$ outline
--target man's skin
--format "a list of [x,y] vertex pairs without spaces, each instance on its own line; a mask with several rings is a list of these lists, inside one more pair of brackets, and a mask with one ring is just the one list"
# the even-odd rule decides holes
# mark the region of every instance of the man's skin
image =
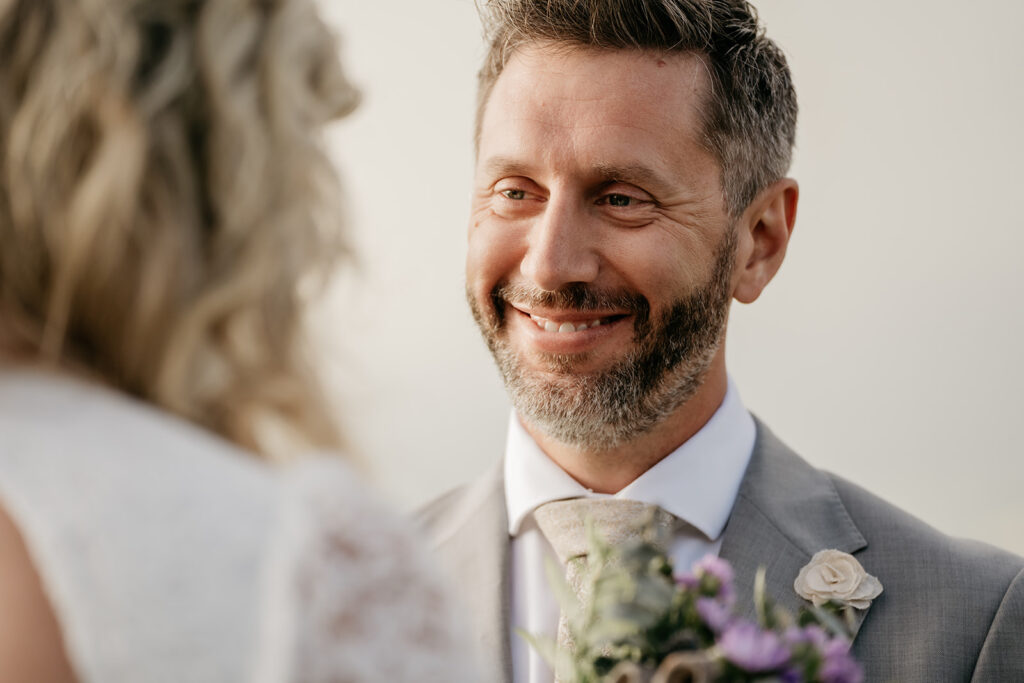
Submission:
[[[522,286],[529,291],[553,292],[577,282],[599,291],[626,291],[644,296],[650,304],[652,319],[707,280],[717,250],[732,225],[737,232],[729,294],[742,303],[754,302],[781,266],[794,223],[798,196],[797,182],[786,177],[765,188],[737,219],[728,214],[718,162],[700,142],[701,112],[710,85],[704,64],[698,56],[644,51],[553,48],[537,43],[516,51],[496,82],[481,121],[469,233],[467,284],[472,303],[485,320],[500,317],[490,295],[496,285]],[[635,346],[633,316],[627,311],[586,311],[536,306],[516,300],[503,302],[503,321],[496,333],[510,344],[526,371],[540,381],[569,382],[574,374],[596,373],[622,358]],[[587,488],[610,494],[620,490],[696,433],[720,406],[727,386],[724,338],[697,392],[652,429],[612,448],[563,443],[524,419],[524,427],[553,461]],[[605,324],[576,331],[547,331],[544,323],[592,323],[600,319]],[[572,362],[554,362],[555,354]]]

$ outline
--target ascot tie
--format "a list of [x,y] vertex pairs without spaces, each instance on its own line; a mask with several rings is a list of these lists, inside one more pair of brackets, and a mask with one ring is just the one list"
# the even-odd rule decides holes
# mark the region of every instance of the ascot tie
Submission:
[[[663,549],[668,543],[679,519],[657,506],[636,501],[607,498],[579,498],[552,502],[539,506],[534,512],[535,521],[565,567],[567,582],[585,608],[592,598],[589,585],[583,582],[586,574],[588,546],[586,527],[587,520],[611,547],[620,546],[643,535],[647,523],[653,521],[655,536],[654,542]],[[574,650],[566,614],[563,610],[560,615],[557,640],[559,649]]]

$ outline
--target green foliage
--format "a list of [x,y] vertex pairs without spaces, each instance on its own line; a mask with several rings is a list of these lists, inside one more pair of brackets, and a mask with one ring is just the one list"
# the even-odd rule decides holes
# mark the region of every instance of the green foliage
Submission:
[[[736,635],[726,633],[738,623],[732,612],[731,569],[725,561],[710,556],[698,563],[694,574],[678,579],[652,524],[648,524],[643,535],[613,548],[588,524],[588,553],[581,591],[592,598],[583,604],[564,578],[561,567],[554,563],[547,565],[548,579],[567,622],[574,649],[561,651],[554,641],[519,632],[555,670],[559,680],[576,683],[601,683],[614,668],[634,665],[649,674],[682,659],[701,663],[703,675],[692,679],[725,683],[776,682],[782,671],[799,672],[803,681],[818,681],[825,662],[825,645],[848,631],[841,606],[832,604],[805,609],[797,620],[773,603],[766,591],[764,569],[758,570],[753,591],[758,623],[745,622],[746,638],[755,639],[765,634],[781,651],[782,660],[769,665],[770,672],[762,664],[748,664],[750,671],[744,669],[740,657],[730,662],[728,648],[736,643]],[[681,677],[665,676],[664,680],[692,680],[684,673]],[[790,635],[806,628],[806,635]],[[856,677],[842,680],[859,681]]]
[[588,561],[583,581],[593,600],[584,607],[566,582],[560,568],[553,564],[547,567],[549,580],[562,611],[566,615],[575,650],[569,658],[558,652],[554,642],[522,634],[559,675],[560,680],[571,680],[577,683],[598,683],[620,662],[633,662],[641,666],[654,667],[671,653],[707,648],[714,644],[714,635],[701,619],[696,608],[697,597],[717,595],[720,585],[714,577],[705,577],[697,592],[680,590],[674,577],[672,563],[649,534],[614,548],[608,545],[592,527],[588,527]]

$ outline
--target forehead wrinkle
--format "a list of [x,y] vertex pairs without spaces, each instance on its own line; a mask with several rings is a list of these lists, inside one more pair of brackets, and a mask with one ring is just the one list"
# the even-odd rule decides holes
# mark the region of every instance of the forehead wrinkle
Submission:
[[[481,159],[480,171],[490,177],[519,175],[532,178],[545,166],[556,173],[567,172],[579,173],[601,181],[621,181],[664,192],[672,188],[672,162],[664,154],[670,150],[645,147],[643,151],[620,136],[631,129],[646,134],[657,132],[630,120],[590,122],[578,120],[564,122],[549,116],[528,116],[512,115],[501,121],[489,120],[485,127],[500,130],[506,125],[516,121],[539,125],[538,136],[548,140],[538,146],[523,147],[521,134],[499,135],[505,141],[498,144],[493,154]],[[596,146],[604,151],[592,150],[593,145],[586,142],[591,134],[609,129],[620,131],[619,135],[605,140]],[[680,142],[694,137],[685,131],[678,131]]]

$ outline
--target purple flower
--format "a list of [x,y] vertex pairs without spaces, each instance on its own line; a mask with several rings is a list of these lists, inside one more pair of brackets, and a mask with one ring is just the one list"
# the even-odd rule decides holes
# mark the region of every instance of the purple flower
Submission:
[[733,569],[727,561],[713,554],[708,554],[696,563],[693,568],[694,574],[698,577],[708,576],[716,580],[718,587],[717,597],[730,604],[734,599],[732,582],[734,577]]
[[778,679],[783,683],[805,683],[805,676],[803,670],[798,667],[791,667],[782,673]]
[[[820,658],[821,667],[817,680],[827,683],[861,683],[864,677],[860,667],[850,654],[850,642],[841,636],[832,636],[821,626],[813,624],[803,628],[791,627],[784,633],[783,640],[793,650],[793,654],[799,658],[800,646],[810,646],[817,655],[812,655],[816,660]],[[788,682],[788,678],[784,675],[783,680]]]
[[836,637],[829,641],[822,650],[823,662],[820,677],[823,683],[861,683],[863,679],[863,673],[859,665],[850,654],[850,643],[844,639]]
[[789,660],[790,652],[778,635],[770,631],[763,631],[754,623],[744,620],[738,620],[729,626],[721,636],[717,643],[725,658],[741,669],[749,673],[766,672],[779,668]]
[[697,598],[696,605],[696,610],[704,623],[715,633],[723,633],[734,619],[728,606],[717,600],[705,597]]
[[803,628],[795,627],[788,628],[783,637],[785,642],[791,647],[803,644],[808,644],[814,647],[818,652],[823,653],[825,646],[829,643],[830,638],[827,632],[820,626],[816,624],[811,624]]

